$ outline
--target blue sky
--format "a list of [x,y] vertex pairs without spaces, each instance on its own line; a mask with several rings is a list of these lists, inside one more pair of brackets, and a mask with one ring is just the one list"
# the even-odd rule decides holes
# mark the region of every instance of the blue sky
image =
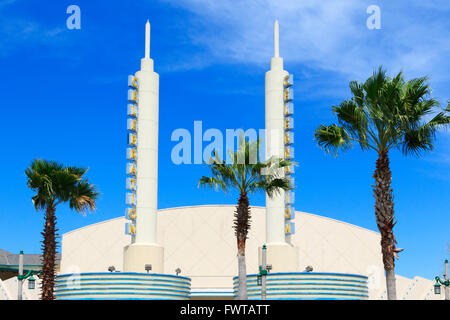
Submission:
[[[89,166],[88,176],[102,193],[96,212],[83,217],[62,206],[57,209],[59,233],[123,215],[125,206],[125,173],[127,76],[137,71],[144,52],[144,24],[148,18],[152,25],[151,54],[160,77],[159,188],[159,208],[204,204],[235,204],[237,196],[196,189],[198,179],[209,171],[202,165],[174,165],[170,159],[171,150],[176,143],[170,141],[171,133],[178,128],[193,130],[193,121],[203,120],[203,128],[264,128],[264,78],[272,52],[272,25],[276,18],[280,24],[280,53],[284,58],[285,68],[295,76],[295,160],[300,164],[296,169],[296,209],[340,220],[376,231],[371,184],[376,157],[374,153],[363,153],[356,148],[336,158],[325,155],[313,142],[313,131],[319,124],[332,122],[331,106],[349,97],[348,81],[366,79],[376,67],[383,64],[391,75],[403,69],[407,78],[429,75],[434,96],[444,104],[449,98],[450,44],[448,39],[450,4],[446,1],[265,1],[154,0],[150,1],[41,1],[7,0],[0,3],[0,103],[2,107],[0,132],[2,137],[3,155],[0,160],[4,170],[0,187],[0,248],[14,252],[37,253],[40,249],[43,215],[35,211],[31,203],[32,192],[27,189],[24,171],[34,157],[57,160],[70,165]],[[435,151],[420,158],[406,158],[397,152],[391,154],[397,223],[395,230],[398,246],[405,249],[397,263],[397,273],[409,277],[417,275],[430,278],[442,272],[442,261],[448,254],[450,217],[450,131],[438,134]],[[81,30],[66,29],[66,7],[76,3],[81,9]],[[381,7],[381,30],[368,30],[366,9],[371,3]],[[250,200],[253,205],[264,206],[264,195],[253,195]]]

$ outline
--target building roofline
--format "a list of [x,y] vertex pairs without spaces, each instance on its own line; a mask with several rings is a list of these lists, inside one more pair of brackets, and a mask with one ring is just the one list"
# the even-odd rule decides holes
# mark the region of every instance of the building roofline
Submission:
[[[159,213],[163,213],[167,211],[192,208],[205,207],[234,207],[237,205],[225,204],[206,204],[202,205],[198,205],[182,206],[166,208],[158,209],[157,212]],[[360,229],[376,234],[374,235],[379,235],[379,233],[375,231],[346,222],[332,218],[316,214],[314,214],[296,210],[296,212],[307,215],[343,224]],[[118,217],[109,219],[91,224],[72,230],[67,232],[62,235],[63,237],[79,230],[97,225],[109,222],[115,220],[124,218],[120,216]],[[261,206],[249,206],[252,208],[265,209],[265,207]]]

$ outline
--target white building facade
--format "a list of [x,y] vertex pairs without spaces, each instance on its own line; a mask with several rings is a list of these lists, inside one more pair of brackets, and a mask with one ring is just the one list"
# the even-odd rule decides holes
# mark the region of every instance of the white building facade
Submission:
[[[182,269],[180,275],[191,278],[191,298],[231,298],[233,294],[233,279],[237,274],[237,254],[236,241],[232,224],[235,205],[207,205],[164,209],[158,211],[157,242],[165,248],[164,261],[164,273],[176,275],[176,268]],[[292,271],[303,272],[306,266],[313,266],[313,273],[329,273],[354,274],[368,277],[368,299],[386,299],[384,269],[382,264],[379,233],[343,222],[316,215],[297,211],[295,215],[296,233],[290,238],[296,250],[298,269]],[[129,241],[129,237],[123,233],[124,217],[119,217],[69,232],[62,236],[62,256],[60,274],[74,273],[107,272],[110,266],[114,266],[116,270],[123,271],[123,248]],[[251,207],[252,223],[246,247],[247,273],[252,274],[258,273],[258,249],[266,238],[265,207]],[[433,295],[433,281],[418,277],[410,279],[397,275],[397,299],[442,299],[444,295]],[[272,261],[273,268],[271,273],[277,273],[282,267],[276,261]]]

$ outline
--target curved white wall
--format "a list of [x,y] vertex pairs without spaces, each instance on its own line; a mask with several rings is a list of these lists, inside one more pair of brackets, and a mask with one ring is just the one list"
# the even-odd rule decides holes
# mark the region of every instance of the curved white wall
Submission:
[[[368,300],[367,276],[339,273],[327,273],[303,272],[301,273],[269,273],[266,278],[266,300],[312,300]],[[257,282],[257,274],[247,276],[247,290],[249,300],[261,300],[261,286]],[[234,277],[234,296],[237,297],[238,293],[238,278]]]
[[148,273],[107,272],[99,273],[65,274],[56,276],[55,287],[55,300],[110,300],[131,299],[135,300],[139,299],[164,300],[188,300],[190,296],[190,278],[171,275]]
[[[182,271],[181,275],[192,278],[192,292],[194,297],[199,292],[219,291],[218,295],[232,296],[233,278],[237,273],[236,241],[232,227],[234,205],[208,205],[165,209],[158,210],[158,219],[157,242],[165,248],[164,265],[164,273],[175,274],[175,269],[179,267]],[[292,244],[298,247],[299,273],[308,265],[313,266],[315,272],[329,272],[368,275],[369,299],[386,299],[385,290],[384,270],[382,265],[379,233],[325,217],[296,211],[296,233],[292,238]],[[109,266],[114,265],[117,270],[122,270],[123,247],[129,244],[129,237],[123,233],[124,218],[119,217],[69,232],[62,236],[62,248],[61,273],[86,272],[106,272]],[[258,272],[258,247],[265,242],[265,209],[261,207],[251,207],[252,223],[246,250],[247,270],[249,274]],[[397,275],[398,299],[434,299],[443,297],[432,295],[433,281],[420,278],[408,279]],[[275,263],[272,272],[277,272]]]

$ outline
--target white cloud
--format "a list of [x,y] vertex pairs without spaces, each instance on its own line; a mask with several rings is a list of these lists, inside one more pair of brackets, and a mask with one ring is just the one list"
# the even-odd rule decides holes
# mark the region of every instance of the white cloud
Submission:
[[6,19],[2,19],[0,22],[0,37],[2,40],[2,44],[0,47],[0,56],[5,56],[9,55],[22,46],[28,44],[60,44],[64,39],[63,32],[66,31],[62,28],[49,28],[45,27],[38,22],[11,17]]
[[[345,44],[341,39],[345,36],[351,35],[355,37],[355,29],[353,24],[348,22],[348,18],[354,19],[356,1],[339,2],[332,5],[325,5],[315,1],[230,1],[182,0],[180,1],[168,1],[175,5],[182,6],[198,15],[197,28],[190,31],[192,40],[207,46],[216,57],[247,63],[266,63],[273,52],[273,23],[276,18],[280,20],[281,38],[281,54],[289,57],[289,61],[304,61],[319,58],[325,61],[328,53]],[[364,18],[361,25],[365,26]],[[323,39],[324,34],[329,35]]]
[[[17,4],[18,0],[1,0],[0,5],[0,37],[1,41],[0,50],[0,56],[7,56],[12,54],[23,46],[32,45],[57,45],[66,41],[64,34],[65,29],[61,27],[49,27],[35,20],[27,19],[12,14],[8,11],[9,7]],[[41,54],[45,54],[42,51]]]
[[408,77],[431,75],[432,85],[440,95],[449,95],[446,83],[450,78],[448,73],[450,48],[448,37],[449,24],[446,11],[450,9],[446,1],[431,5],[426,1],[399,1],[393,2],[377,1],[381,9],[381,30],[368,30],[365,23],[369,16],[365,9],[375,1],[348,0],[344,1],[288,0],[270,0],[248,1],[222,0],[218,1],[204,0],[162,0],[171,5],[184,8],[194,14],[191,29],[186,30],[194,43],[208,49],[210,62],[268,65],[269,59],[273,54],[273,21],[278,18],[280,25],[280,53],[285,59],[285,63],[288,68],[297,65],[340,75],[346,79],[364,79],[379,65],[384,65],[391,74],[403,69]]

